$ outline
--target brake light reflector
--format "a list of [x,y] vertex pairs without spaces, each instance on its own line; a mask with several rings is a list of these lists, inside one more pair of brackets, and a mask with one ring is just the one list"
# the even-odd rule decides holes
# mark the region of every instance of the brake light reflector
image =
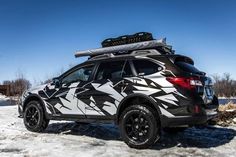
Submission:
[[199,78],[189,77],[167,77],[167,80],[171,83],[175,85],[177,85],[183,88],[185,88],[191,90],[195,89],[198,86],[203,86],[203,85],[200,79]]
[[200,109],[198,105],[195,105],[194,108],[194,113],[200,113]]

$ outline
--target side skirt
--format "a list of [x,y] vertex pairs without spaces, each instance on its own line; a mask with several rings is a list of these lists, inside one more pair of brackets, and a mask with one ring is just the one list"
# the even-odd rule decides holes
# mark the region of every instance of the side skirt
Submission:
[[80,122],[93,123],[114,123],[115,121],[115,116],[95,116],[89,115],[91,116],[75,115],[48,115],[48,119],[53,120],[57,120],[74,121]]

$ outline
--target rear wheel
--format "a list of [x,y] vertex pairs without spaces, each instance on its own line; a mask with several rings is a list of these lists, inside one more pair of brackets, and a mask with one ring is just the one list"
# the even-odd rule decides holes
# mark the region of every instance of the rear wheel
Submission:
[[40,132],[44,131],[47,127],[49,123],[49,119],[48,121],[45,116],[44,111],[41,105],[38,101],[30,101],[27,105],[24,111],[24,124],[27,129],[28,130],[34,132]]
[[140,149],[147,148],[153,145],[160,137],[160,126],[158,123],[157,117],[158,117],[156,113],[151,107],[144,105],[133,105],[135,106],[131,106],[124,110],[120,117],[119,124],[121,135],[126,144],[131,147]]

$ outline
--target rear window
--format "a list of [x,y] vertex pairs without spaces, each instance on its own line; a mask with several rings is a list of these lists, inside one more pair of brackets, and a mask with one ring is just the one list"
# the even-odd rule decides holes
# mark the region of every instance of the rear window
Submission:
[[175,63],[178,67],[184,71],[197,74],[201,73],[203,72],[199,71],[196,67],[195,68],[193,64],[192,66],[192,64],[180,61],[179,61]]

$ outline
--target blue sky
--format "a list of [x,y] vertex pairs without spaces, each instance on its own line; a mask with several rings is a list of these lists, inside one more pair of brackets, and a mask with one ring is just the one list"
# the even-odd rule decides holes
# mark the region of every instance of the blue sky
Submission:
[[100,47],[100,43],[103,39],[143,31],[152,32],[155,38],[167,37],[167,42],[173,46],[177,53],[183,54],[193,58],[197,67],[209,74],[217,73],[222,74],[226,72],[231,73],[232,77],[236,79],[236,11],[236,1],[232,0],[197,0],[193,1],[187,0],[152,0],[117,1],[103,0],[96,1],[88,0],[52,0],[48,1],[44,0],[0,0],[0,81],[16,79],[16,71],[22,71],[31,82],[44,80],[60,72],[62,68],[67,69],[69,64],[76,64],[80,63],[84,60],[74,58],[74,51]]

